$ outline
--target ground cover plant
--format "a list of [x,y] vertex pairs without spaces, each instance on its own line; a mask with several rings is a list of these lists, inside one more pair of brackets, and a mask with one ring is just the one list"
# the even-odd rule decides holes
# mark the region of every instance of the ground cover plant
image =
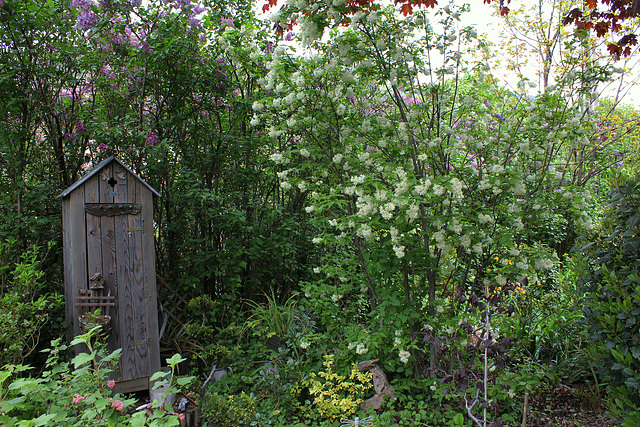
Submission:
[[[5,110],[0,129],[0,315],[0,420],[7,425],[180,425],[180,410],[160,404],[146,412],[133,397],[113,394],[109,371],[118,356],[101,353],[97,329],[75,339],[90,351],[76,355],[60,340],[70,319],[63,319],[60,208],[56,196],[97,162],[114,153],[162,194],[154,201],[158,281],[189,302],[162,336],[163,355],[175,375],[173,385],[192,393],[208,425],[337,426],[344,420],[369,418],[376,425],[553,425],[554,395],[567,405],[565,425],[636,425],[639,400],[637,304],[637,109],[598,96],[600,86],[618,77],[611,58],[594,60],[596,45],[584,27],[561,36],[565,47],[558,67],[545,69],[545,84],[538,92],[525,80],[512,90],[500,84],[486,61],[491,48],[473,28],[459,24],[468,6],[427,4],[432,8],[383,6],[366,2],[294,2],[274,11],[267,26],[257,21],[251,2],[125,1],[0,0],[0,29],[4,41],[0,64],[0,100]],[[394,392],[373,410],[360,405],[378,393],[375,378],[357,370],[357,363],[376,358]]]

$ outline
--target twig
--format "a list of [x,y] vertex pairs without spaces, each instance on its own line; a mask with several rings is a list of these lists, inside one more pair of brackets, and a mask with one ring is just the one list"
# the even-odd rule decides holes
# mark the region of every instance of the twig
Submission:
[[216,364],[214,364],[212,369],[209,375],[206,379],[201,388],[200,393],[200,399],[201,403],[204,402],[204,398],[206,389],[209,383],[213,377],[215,372],[218,370]]
[[478,398],[481,389],[477,389],[476,392],[476,396],[473,400],[473,402],[469,407],[469,403],[467,399],[466,395],[464,396],[466,409],[469,416],[472,421],[474,421],[477,426],[481,427],[482,425],[481,421],[475,416],[473,415],[472,410],[476,403],[479,401]]
[[526,392],[525,394],[524,403],[523,415],[522,420],[521,427],[526,427],[527,421],[527,416],[529,404],[529,400],[530,392]]

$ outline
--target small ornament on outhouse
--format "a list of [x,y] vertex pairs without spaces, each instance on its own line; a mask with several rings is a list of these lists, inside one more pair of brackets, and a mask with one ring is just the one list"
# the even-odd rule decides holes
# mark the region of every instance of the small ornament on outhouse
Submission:
[[150,376],[160,370],[160,359],[154,246],[153,197],[160,195],[114,156],[96,166],[59,196],[62,200],[65,297],[67,320],[73,323],[73,335],[82,334],[89,326],[100,323],[108,333],[108,352],[121,348],[122,352],[115,376],[117,392],[127,392],[148,389]]

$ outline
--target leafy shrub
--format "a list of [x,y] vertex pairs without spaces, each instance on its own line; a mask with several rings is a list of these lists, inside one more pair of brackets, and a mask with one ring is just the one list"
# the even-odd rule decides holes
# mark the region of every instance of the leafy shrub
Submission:
[[206,393],[202,406],[203,416],[207,421],[209,426],[249,426],[255,419],[255,396],[252,394],[248,395],[242,391],[239,395],[226,395],[215,393]]
[[[38,255],[41,247],[35,246],[22,253],[21,262],[15,264],[12,269],[7,265],[3,265],[0,269],[10,271],[12,279],[8,285],[9,290],[5,293],[0,294],[0,357],[0,366],[7,364],[18,365],[26,362],[37,364],[42,341],[48,342],[62,329],[60,326],[63,315],[64,303],[61,295],[53,294],[43,294],[41,290],[44,286],[42,279],[44,274],[40,269]],[[0,254],[10,248],[16,242],[0,242]]]
[[359,405],[364,399],[364,393],[372,387],[371,378],[371,374],[367,372],[359,372],[357,368],[353,366],[348,377],[337,373],[333,371],[334,355],[326,355],[323,364],[324,370],[318,373],[311,373],[309,379],[302,383],[310,388],[310,393],[313,397],[313,406],[318,413],[322,418],[335,419],[355,413]]
[[[180,425],[181,415],[169,411],[158,401],[137,412],[131,410],[136,402],[136,398],[127,398],[120,394],[112,393],[116,382],[109,377],[120,357],[121,349],[107,355],[99,337],[99,326],[86,333],[75,338],[71,344],[87,346],[88,351],[80,353],[70,362],[64,360],[64,354],[68,348],[57,340],[52,341],[52,348],[44,351],[49,355],[44,370],[40,377],[23,376],[32,367],[24,365],[5,365],[0,371],[0,424],[7,427],[18,426],[41,426],[45,425],[68,426],[110,426],[119,425],[140,426],[173,426]],[[166,381],[156,381],[156,386],[167,385],[170,394],[179,390],[177,386],[185,386],[192,378],[177,378],[172,377],[170,385]],[[178,354],[166,361],[173,368],[182,360]],[[153,380],[165,375],[165,371],[152,375]]]
[[640,181],[636,178],[609,193],[614,202],[608,218],[613,229],[610,235],[588,244],[583,248],[589,255],[584,259],[591,264],[581,280],[586,296],[584,311],[591,335],[595,344],[590,353],[594,367],[607,384],[610,396],[616,402],[612,407],[613,415],[625,419],[626,425],[634,425],[634,421],[640,416],[640,362],[640,260],[638,256],[640,252]]

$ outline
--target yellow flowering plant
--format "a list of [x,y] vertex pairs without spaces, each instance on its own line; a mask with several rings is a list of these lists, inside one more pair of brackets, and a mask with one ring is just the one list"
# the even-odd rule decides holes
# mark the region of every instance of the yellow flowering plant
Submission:
[[333,371],[334,359],[334,355],[325,355],[323,364],[324,370],[317,373],[311,373],[308,380],[303,381],[303,385],[309,388],[309,392],[313,397],[313,405],[318,414],[324,419],[334,420],[338,418],[353,415],[362,401],[366,391],[370,390],[373,386],[370,372],[359,372],[357,368],[354,364],[348,376],[343,376]]

